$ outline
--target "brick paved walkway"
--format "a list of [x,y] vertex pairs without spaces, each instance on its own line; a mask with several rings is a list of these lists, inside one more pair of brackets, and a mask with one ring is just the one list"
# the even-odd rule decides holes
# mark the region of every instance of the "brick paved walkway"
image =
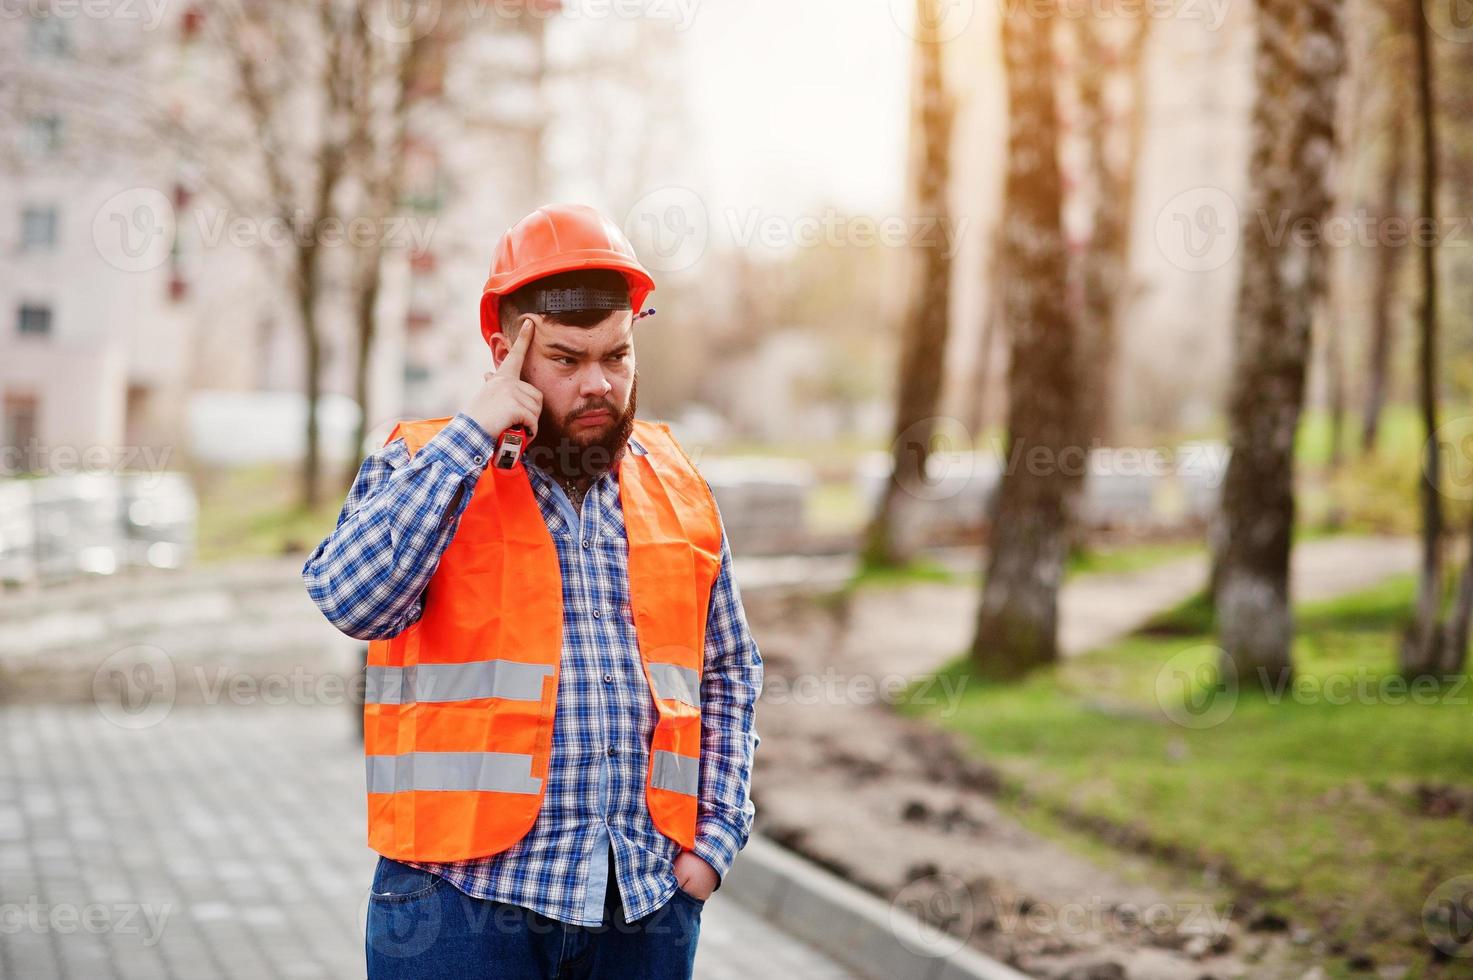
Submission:
[[[346,706],[183,705],[159,719],[101,711],[85,705],[0,706],[0,978],[31,980],[342,978],[363,975],[362,919],[375,856],[364,845],[365,821],[360,755]],[[839,978],[849,974],[717,894],[704,913],[696,976],[709,979],[765,976]]]

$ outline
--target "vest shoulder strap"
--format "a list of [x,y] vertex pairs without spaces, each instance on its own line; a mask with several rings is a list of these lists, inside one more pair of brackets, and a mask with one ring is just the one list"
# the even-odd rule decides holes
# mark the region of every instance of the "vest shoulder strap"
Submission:
[[401,438],[405,440],[408,451],[412,457],[425,444],[451,421],[452,417],[444,417],[422,420],[402,420],[396,424],[385,441],[386,446]]

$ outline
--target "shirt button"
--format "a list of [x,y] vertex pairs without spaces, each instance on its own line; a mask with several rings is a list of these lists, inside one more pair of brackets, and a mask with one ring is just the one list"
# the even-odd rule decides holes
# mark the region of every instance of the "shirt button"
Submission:
[[595,609],[592,614],[595,619],[601,618],[601,614],[600,610]]
[[607,749],[607,755],[611,757],[616,756],[616,747],[613,745],[609,745]]
[[582,540],[582,547],[587,550],[590,546],[590,540],[586,538]]
[[484,457],[478,454],[473,457],[473,461],[478,465],[482,464],[484,461]]
[[602,676],[605,683],[612,683],[613,677],[611,673],[606,673]]

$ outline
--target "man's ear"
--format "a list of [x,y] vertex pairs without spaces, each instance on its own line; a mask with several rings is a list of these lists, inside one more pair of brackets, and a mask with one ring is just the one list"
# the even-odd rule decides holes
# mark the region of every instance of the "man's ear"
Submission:
[[511,344],[505,333],[500,330],[491,335],[490,342],[493,364],[493,369],[499,369],[501,363],[509,353]]

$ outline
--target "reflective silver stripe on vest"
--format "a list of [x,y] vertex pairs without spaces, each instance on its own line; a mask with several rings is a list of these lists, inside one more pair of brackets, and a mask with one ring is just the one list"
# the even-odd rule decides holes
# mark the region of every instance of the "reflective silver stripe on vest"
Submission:
[[669,663],[648,663],[648,671],[656,697],[681,701],[694,707],[700,706],[698,673],[693,669]]
[[472,791],[535,794],[540,793],[542,780],[531,775],[533,756],[525,754],[486,752],[415,752],[399,755],[366,755],[368,793],[390,793],[412,791]]
[[693,796],[697,796],[699,781],[699,760],[664,750],[656,750],[653,755],[652,785],[657,788]]
[[539,701],[542,695],[543,679],[553,673],[553,666],[546,664],[532,664],[503,660],[493,660],[461,664],[423,664],[407,667],[368,666],[366,673],[365,702],[371,704],[403,704],[419,702],[444,702],[494,697],[515,700]]

